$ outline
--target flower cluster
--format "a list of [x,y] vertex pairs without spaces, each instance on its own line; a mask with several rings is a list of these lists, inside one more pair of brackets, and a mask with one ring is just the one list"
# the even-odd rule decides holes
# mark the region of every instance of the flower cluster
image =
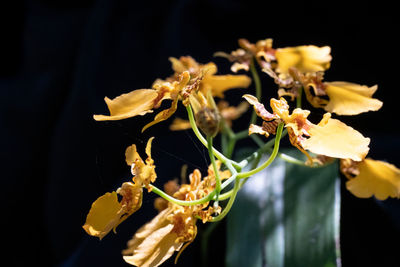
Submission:
[[[179,255],[196,237],[198,220],[206,223],[218,221],[224,218],[234,203],[236,195],[249,177],[269,166],[279,153],[280,139],[287,133],[291,144],[307,156],[307,162],[297,160],[293,163],[313,168],[339,159],[341,172],[348,178],[347,189],[357,197],[364,198],[373,196],[382,200],[389,197],[400,198],[400,170],[391,164],[367,158],[370,140],[356,130],[337,119],[331,115],[355,115],[363,112],[380,110],[382,102],[371,97],[378,88],[347,82],[325,82],[323,78],[331,63],[330,46],[320,47],[311,45],[281,48],[274,48],[272,39],[261,40],[253,44],[245,39],[239,39],[240,48],[230,53],[218,52],[214,55],[224,57],[233,63],[231,68],[233,72],[250,71],[255,85],[255,96],[248,93],[243,94],[244,102],[232,107],[223,97],[227,90],[238,88],[247,89],[253,81],[246,75],[218,75],[215,63],[200,64],[191,57],[170,58],[174,74],[164,79],[157,79],[149,89],[138,89],[112,99],[104,98],[111,115],[94,115],[94,119],[98,121],[123,119],[150,114],[160,107],[163,101],[171,101],[170,107],[161,111],[147,124],[142,128],[142,132],[153,125],[169,119],[179,107],[179,101],[187,109],[188,119],[175,118],[170,126],[170,130],[183,130],[191,128],[198,139],[208,150],[211,163],[205,178],[197,168],[189,176],[190,184],[171,181],[165,184],[164,191],[154,185],[157,177],[155,162],[150,154],[153,137],[148,140],[145,152],[147,157],[144,161],[137,151],[136,145],[129,146],[125,151],[126,163],[131,168],[132,180],[124,183],[115,191],[99,197],[92,205],[83,227],[88,234],[101,239],[141,207],[144,188],[161,196],[155,200],[155,207],[159,212],[156,217],[137,231],[123,253],[125,262],[137,266],[158,266],[179,250]],[[269,112],[261,100],[262,91],[256,65],[277,83],[277,97],[269,100]],[[240,162],[231,159],[236,142],[250,135],[261,148]],[[248,129],[237,133],[232,130],[232,121],[245,114],[250,105],[254,109]],[[309,120],[310,111],[302,109],[302,95],[315,108],[323,108],[326,112],[318,123],[314,123]],[[264,152],[274,144],[269,159],[260,165],[255,159],[260,152]],[[221,135],[221,153],[213,145],[213,137]],[[271,141],[266,143],[253,133],[268,137],[276,135]],[[296,108],[292,109],[287,101],[295,101]],[[257,124],[257,118],[262,119],[262,125]]]

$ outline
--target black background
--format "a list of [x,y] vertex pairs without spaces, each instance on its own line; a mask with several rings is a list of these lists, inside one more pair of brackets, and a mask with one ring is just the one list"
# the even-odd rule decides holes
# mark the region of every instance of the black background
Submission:
[[[202,147],[193,143],[191,132],[171,132],[167,131],[170,121],[154,126],[141,135],[140,129],[153,115],[114,122],[94,122],[92,114],[107,114],[104,96],[111,98],[138,88],[148,88],[157,77],[163,78],[172,74],[168,56],[190,55],[202,63],[213,61],[218,64],[221,73],[229,73],[229,65],[224,59],[211,57],[215,51],[230,51],[237,48],[237,39],[244,37],[254,42],[260,39],[273,38],[275,47],[309,44],[332,46],[332,68],[325,75],[327,81],[341,80],[370,85],[379,84],[379,89],[375,96],[385,103],[379,112],[363,114],[342,120],[372,139],[370,156],[400,166],[400,159],[397,154],[400,148],[399,135],[396,128],[398,121],[398,66],[397,21],[392,6],[382,3],[351,5],[326,2],[299,2],[295,5],[289,2],[204,0],[200,1],[127,1],[95,0],[89,1],[21,1],[18,6],[2,7],[0,63],[0,130],[2,209],[2,242],[6,249],[2,251],[10,266],[127,266],[119,254],[136,229],[157,214],[152,207],[153,194],[146,194],[142,209],[117,228],[118,235],[110,234],[100,242],[95,238],[87,236],[81,228],[91,204],[98,196],[115,189],[124,181],[130,179],[129,169],[124,162],[124,151],[129,144],[136,143],[143,154],[145,143],[150,136],[155,136],[153,154],[157,164],[158,186],[179,175],[181,164],[189,164],[189,169],[198,168],[204,171],[207,165]],[[357,199],[342,188],[342,209],[341,242],[343,266],[398,266],[400,207],[398,200]],[[224,264],[224,224],[220,224],[210,245],[211,266]],[[182,255],[177,266],[199,266],[199,237]],[[264,97],[275,96],[276,89],[270,80],[263,75]],[[230,96],[233,100],[241,95],[233,92]],[[244,125],[239,121],[234,125],[239,129]],[[205,228],[199,224],[200,233]]]

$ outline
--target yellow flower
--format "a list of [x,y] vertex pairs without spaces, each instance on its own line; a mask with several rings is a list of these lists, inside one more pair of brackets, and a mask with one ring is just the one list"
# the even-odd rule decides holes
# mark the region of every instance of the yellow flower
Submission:
[[237,71],[242,70],[248,71],[253,57],[256,59],[261,68],[271,68],[271,62],[275,60],[275,50],[272,46],[273,41],[272,39],[258,40],[255,44],[251,43],[246,39],[243,38],[238,40],[240,48],[228,54],[224,52],[216,52],[213,56],[218,56],[226,58],[230,61],[235,63],[231,66],[231,70],[236,73]]
[[178,76],[178,80],[171,83],[169,82],[158,82],[152,86],[158,89],[158,91],[167,92],[167,93],[172,101],[171,107],[160,112],[155,116],[154,120],[143,127],[142,132],[151,126],[160,122],[168,119],[174,114],[177,109],[178,102],[183,91],[188,84],[190,80],[190,76],[188,71],[184,71]]
[[246,88],[251,84],[251,80],[248,76],[244,75],[216,75],[217,71],[217,66],[212,62],[203,65],[196,62],[193,58],[188,56],[189,57],[180,57],[179,59],[171,57],[170,60],[172,63],[172,67],[175,72],[175,76],[179,73],[185,71],[189,71],[192,78],[196,78],[202,76],[199,87],[201,92],[205,95],[207,94],[207,91],[211,90],[212,96],[217,97],[223,97],[225,91],[230,89],[237,88]]
[[148,158],[144,162],[138,153],[135,144],[132,145],[126,149],[125,155],[126,159],[126,163],[131,167],[131,171],[134,176],[133,180],[135,183],[145,187],[150,191],[151,186],[150,188],[149,184],[155,182],[157,176],[155,170],[154,160],[151,157],[151,149],[152,141],[155,137],[152,137],[148,140],[145,151]]
[[148,266],[158,266],[173,255],[174,252],[180,250],[185,242],[192,242],[197,233],[196,220],[190,213],[185,212],[184,208],[174,204],[170,203],[169,207],[160,212],[154,219],[139,229],[135,234],[132,240],[128,241],[128,248],[123,251],[123,258],[126,262],[135,266],[139,266],[143,267]]
[[[122,185],[116,192],[108,193],[98,198],[93,204],[87,216],[85,224],[83,225],[83,229],[90,235],[98,237],[100,240],[112,230],[115,232],[116,227],[142,206],[142,189],[139,185],[128,182],[122,184]],[[122,200],[118,201],[117,193],[122,196]]]
[[[128,147],[125,154],[127,164],[132,167],[133,181],[135,183],[127,182],[123,183],[121,187],[116,191],[104,195],[98,198],[93,204],[87,216],[85,224],[83,226],[84,230],[90,235],[98,237],[101,239],[112,230],[115,232],[116,227],[141,207],[142,201],[142,186],[149,188],[149,183],[155,181],[156,177],[154,162],[150,155],[152,138],[150,138],[146,147],[146,153],[148,156],[145,163],[138,154],[135,145]],[[117,194],[121,195],[122,197],[121,201],[118,200]]]
[[341,160],[341,171],[350,179],[346,182],[346,186],[349,191],[357,197],[362,198],[368,198],[374,196],[380,200],[384,200],[389,197],[396,198],[400,198],[400,170],[393,165],[388,163],[367,158],[361,162],[355,163],[352,169],[342,167],[348,162]]
[[[269,113],[257,100],[254,96],[248,95],[242,96],[253,105],[258,115],[265,121],[272,121],[280,118],[284,123],[288,131],[290,142],[301,151],[307,155],[310,164],[313,158],[304,150],[308,150],[314,153],[330,157],[339,158],[349,158],[358,161],[363,160],[369,151],[369,146],[370,139],[364,137],[357,131],[338,120],[330,118],[330,113],[326,113],[321,121],[316,125],[306,119],[311,112],[297,108],[290,114],[288,105],[284,97],[279,100],[275,99],[271,99],[270,104],[274,114]],[[255,128],[254,132],[264,134],[261,130]]]
[[153,125],[168,119],[174,114],[177,109],[178,101],[182,100],[183,104],[187,106],[189,96],[194,92],[201,91],[205,94],[210,90],[214,96],[223,97],[224,92],[229,89],[236,88],[246,88],[251,84],[251,79],[245,75],[216,75],[217,69],[215,64],[211,62],[204,65],[199,64],[192,57],[181,57],[179,60],[175,58],[170,58],[173,70],[175,71],[174,75],[165,80],[157,79],[153,84],[152,89],[139,89],[112,99],[106,97],[105,101],[110,111],[110,115],[94,115],[94,119],[99,121],[124,119],[153,112],[154,109],[159,108],[163,100],[172,100],[171,107],[160,112],[155,116],[154,120],[143,127],[142,132]]
[[277,49],[275,55],[278,65],[277,72],[284,74],[289,74],[289,69],[294,67],[303,73],[311,72],[324,71],[329,68],[332,57],[331,58],[330,52],[331,50],[329,46],[319,47],[311,45],[306,46],[302,46],[282,48]]

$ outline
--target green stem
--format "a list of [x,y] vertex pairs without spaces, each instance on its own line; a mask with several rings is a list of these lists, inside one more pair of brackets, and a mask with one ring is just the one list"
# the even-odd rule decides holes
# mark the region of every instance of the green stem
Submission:
[[200,199],[191,201],[180,200],[173,197],[167,194],[160,189],[154,186],[155,185],[150,185],[151,187],[151,192],[153,192],[155,193],[166,200],[178,205],[185,206],[190,206],[203,204],[212,200],[212,199],[216,193],[216,191],[215,190],[206,196]]
[[234,138],[235,139],[230,139],[229,143],[228,144],[226,155],[228,158],[232,157],[232,153],[233,155],[234,148],[236,144],[236,139]]
[[[195,122],[193,112],[190,105],[189,104],[186,108],[187,110],[188,116],[192,129],[196,136],[203,145],[207,147],[208,145],[207,140],[203,137],[198,128]],[[214,155],[223,163],[225,163],[228,161],[230,161],[236,168],[240,168],[240,166],[236,162],[225,157],[224,155],[214,148],[213,151]]]
[[228,142],[227,138],[228,140],[227,134],[223,133],[221,135],[221,146],[222,152],[225,156],[226,155],[228,147]]
[[[262,153],[258,153],[255,157],[253,161],[252,160],[252,165],[251,167],[252,169],[257,167],[261,158]],[[220,200],[225,200],[231,197],[231,196],[234,192],[233,188],[232,190],[229,191],[225,193],[220,195]],[[249,178],[250,177],[242,179],[241,179],[239,187],[239,191],[240,190]]]
[[251,136],[250,134],[250,138],[260,147],[263,147],[265,143],[264,143],[258,135],[254,134],[252,134]]
[[274,148],[268,160],[258,167],[250,171],[246,172],[242,172],[238,174],[237,178],[239,178],[239,179],[248,177],[262,170],[271,164],[277,155],[279,150],[279,146],[283,128],[284,123],[280,123],[278,126],[278,127],[274,144]]
[[221,188],[221,182],[219,174],[219,170],[216,163],[214,154],[213,153],[213,138],[209,136],[208,135],[207,139],[209,156],[213,167],[216,183],[215,189],[216,195],[216,202],[218,202],[218,198],[220,194]]
[[302,95],[303,89],[301,86],[298,90],[298,95],[296,99],[296,106],[297,108],[301,108],[302,106]]
[[[173,197],[165,193],[165,192],[153,185],[149,185],[151,186],[151,191],[155,193],[166,200],[178,205],[185,206],[190,206],[203,204],[212,200],[216,200],[216,189],[215,189],[206,196],[200,199],[191,201],[180,200]],[[235,180],[237,176],[237,172],[230,161],[227,161],[225,164],[226,166],[230,171],[232,175],[231,177],[222,183],[220,191],[221,190],[222,190]]]
[[241,181],[237,178],[236,177],[234,186],[233,191],[226,206],[220,214],[212,219],[211,222],[216,222],[221,220],[227,215],[231,208],[235,200],[237,193],[239,189],[240,182]]
[[249,133],[247,132],[249,132],[247,128],[246,130],[241,131],[235,134],[235,138],[236,140],[240,140],[245,138],[248,137]]
[[[251,60],[250,69],[255,85],[256,92],[256,97],[260,102],[261,100],[261,91],[262,93],[261,86],[261,82],[255,66],[254,61],[253,59]],[[255,113],[254,109],[251,118],[250,123],[253,124],[256,122],[257,116],[256,111]]]

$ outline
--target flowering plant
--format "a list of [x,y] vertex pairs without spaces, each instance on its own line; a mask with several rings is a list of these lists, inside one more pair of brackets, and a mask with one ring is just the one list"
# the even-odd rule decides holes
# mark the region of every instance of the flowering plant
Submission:
[[[157,79],[149,89],[138,89],[112,99],[104,98],[111,115],[93,115],[96,121],[119,120],[154,113],[166,100],[171,103],[170,107],[157,113],[152,121],[142,127],[142,131],[173,116],[180,102],[187,110],[187,119],[175,118],[170,125],[171,131],[191,129],[200,142],[207,148],[211,164],[206,175],[195,169],[189,176],[190,184],[173,181],[166,183],[163,190],[153,185],[157,178],[156,167],[157,161],[151,156],[153,137],[148,140],[145,150],[146,160],[139,154],[135,143],[125,150],[126,163],[131,168],[132,178],[115,191],[99,197],[92,205],[83,228],[88,234],[101,239],[141,207],[144,188],[158,195],[154,205],[159,212],[156,217],[137,231],[122,254],[127,263],[137,266],[158,266],[177,252],[176,260],[185,248],[195,239],[197,232],[197,222],[212,223],[220,221],[231,211],[238,193],[253,176],[267,168],[277,159],[317,171],[323,167],[339,162],[341,171],[347,178],[346,187],[351,193],[360,198],[376,197],[381,200],[391,197],[400,199],[400,170],[387,162],[367,158],[370,140],[356,130],[337,119],[332,115],[356,115],[364,112],[380,110],[382,102],[372,97],[377,88],[340,81],[330,82],[324,81],[324,72],[329,69],[331,61],[330,47],[304,46],[280,48],[274,48],[272,39],[261,40],[254,44],[245,39],[239,39],[240,48],[230,53],[218,52],[214,55],[226,58],[232,63],[231,72],[245,71],[251,73],[252,79],[245,75],[218,75],[215,63],[200,64],[191,57],[170,58],[174,73],[166,79]],[[277,97],[266,101],[262,97],[262,88],[256,66],[266,75],[272,78],[277,86]],[[239,161],[232,158],[238,141],[249,137],[260,147]],[[244,102],[232,107],[224,99],[224,92],[232,89],[247,90],[253,80],[255,87],[254,95],[247,91],[243,93]],[[249,107],[253,108],[248,128],[238,132],[233,131],[232,122],[246,112]],[[313,123],[308,118],[311,112],[302,108],[304,97],[313,108],[326,110],[319,122]],[[280,149],[280,142],[287,135],[291,145],[305,155],[306,160],[286,153]],[[214,148],[213,141],[218,134],[221,138],[221,149]],[[261,163],[262,156],[268,156]]]

